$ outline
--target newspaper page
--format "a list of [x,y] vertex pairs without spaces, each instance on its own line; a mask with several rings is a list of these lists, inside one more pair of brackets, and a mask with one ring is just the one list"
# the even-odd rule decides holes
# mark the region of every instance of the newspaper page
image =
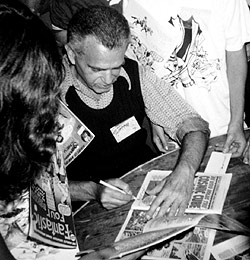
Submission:
[[34,239],[49,245],[64,248],[76,248],[77,244],[74,227],[68,181],[66,174],[65,167],[63,163],[63,152],[58,149],[56,154],[53,155],[51,165],[43,171],[39,178],[36,178],[31,185],[30,192],[30,225],[29,236]]
[[122,228],[119,233],[113,246],[116,250],[116,254],[111,258],[121,257],[128,254],[147,248],[160,243],[169,239],[185,231],[190,229],[199,223],[199,221],[205,216],[198,214],[190,214],[180,217],[168,217],[166,216],[157,218],[157,217],[147,221],[146,215],[146,211],[141,210],[131,209]]
[[[193,193],[187,208],[186,213],[192,213],[207,214],[212,213],[221,214],[226,196],[228,191],[232,176],[232,174],[215,174],[197,173],[195,177]],[[154,195],[149,195],[147,191],[152,189],[156,186],[167,176],[171,173],[171,171],[153,170],[147,174],[141,187],[138,193],[137,198],[132,205],[133,208],[142,209],[146,209],[148,210],[155,197]]]
[[65,166],[68,166],[90,143],[94,138],[94,134],[80,120],[61,100],[60,102],[60,110],[58,119],[59,123],[59,133],[57,138],[57,142],[63,147],[64,158]]

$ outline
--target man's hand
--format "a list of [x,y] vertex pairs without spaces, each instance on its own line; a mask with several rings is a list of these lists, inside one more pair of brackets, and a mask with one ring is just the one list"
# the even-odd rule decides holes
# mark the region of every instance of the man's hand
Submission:
[[222,143],[220,143],[216,144],[216,151],[220,151],[224,153],[232,153],[232,157],[238,157],[242,156],[246,146],[246,141],[244,133],[242,127],[233,125],[231,127],[229,124],[229,127],[226,140],[224,144]]
[[160,207],[160,209],[156,216],[163,216],[166,212],[170,216],[179,215],[183,214],[187,206],[192,194],[194,178],[194,174],[178,167],[157,186],[152,190],[148,192],[151,195],[157,195],[150,208],[147,214],[150,219],[153,216],[158,207]]
[[250,137],[249,137],[244,151],[243,156],[243,162],[246,164],[250,164]]
[[123,205],[127,203],[132,200],[132,192],[130,189],[128,184],[119,179],[111,179],[106,181],[108,183],[119,188],[125,192],[126,194],[120,192],[104,186],[100,185],[98,185],[97,194],[96,196],[98,201],[101,203],[104,208],[109,209],[115,208]]

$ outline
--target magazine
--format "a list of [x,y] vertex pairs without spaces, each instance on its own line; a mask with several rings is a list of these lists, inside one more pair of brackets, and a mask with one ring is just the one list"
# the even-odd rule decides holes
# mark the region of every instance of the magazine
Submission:
[[90,143],[93,139],[94,135],[67,107],[64,103],[60,101],[60,108],[58,120],[59,128],[59,133],[57,137],[57,152],[53,156],[50,164],[31,184],[29,195],[29,218],[30,220],[28,234],[29,240],[21,236],[20,241],[15,245],[11,251],[17,260],[27,258],[31,259],[52,260],[58,260],[65,256],[68,259],[74,259],[78,249],[74,226],[73,217],[69,192],[68,181],[66,174],[65,167],[71,163]]
[[63,161],[63,153],[59,148],[56,154],[52,156],[52,161],[49,167],[43,171],[39,178],[36,178],[31,185],[30,192],[30,225],[29,236],[38,241],[52,246],[71,249],[76,248],[77,244],[74,227],[69,191],[68,182]]
[[34,241],[33,239],[28,237],[30,222],[29,210],[30,206],[30,195],[29,191],[25,191],[25,192],[21,194],[19,198],[15,200],[13,205],[14,207],[11,213],[7,211],[1,212],[0,217],[0,226],[1,234],[13,257],[17,260],[60,260],[64,259],[71,260],[76,260],[75,256],[78,250],[78,247],[70,249],[65,249],[54,247],[38,241]]
[[83,124],[69,108],[60,100],[60,110],[58,119],[59,123],[59,130],[60,128],[59,134],[57,138],[57,142],[63,147],[64,159],[65,166],[68,166],[90,143],[94,139],[94,135],[87,126]]
[[[228,191],[232,176],[232,174],[210,174],[200,172],[196,174],[194,181],[194,187],[192,195],[189,203],[185,213],[194,213],[205,214],[214,213],[221,214],[226,196]],[[132,205],[132,208],[143,209],[148,210],[155,197],[154,195],[148,195],[147,191],[150,190],[160,183],[163,179],[171,173],[171,171],[153,170],[147,174],[141,187],[138,193],[137,198]]]

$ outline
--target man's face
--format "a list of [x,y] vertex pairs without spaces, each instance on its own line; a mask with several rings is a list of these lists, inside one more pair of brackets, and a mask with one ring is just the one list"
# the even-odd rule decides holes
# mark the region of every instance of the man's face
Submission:
[[127,42],[124,42],[124,44],[121,48],[111,50],[105,47],[101,44],[93,37],[87,37],[83,42],[83,55],[75,54],[74,59],[75,68],[77,73],[77,78],[83,83],[97,95],[100,95],[111,90],[112,85],[117,79],[119,75],[121,68],[124,63],[124,57],[127,47]]

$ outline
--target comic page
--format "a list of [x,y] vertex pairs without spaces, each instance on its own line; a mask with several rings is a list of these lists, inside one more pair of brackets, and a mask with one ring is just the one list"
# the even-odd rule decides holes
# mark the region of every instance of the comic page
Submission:
[[147,248],[152,247],[177,235],[193,228],[205,216],[198,214],[190,214],[182,216],[169,217],[165,216],[161,217],[157,217],[150,220],[146,219],[146,211],[134,209],[131,209],[128,214],[123,226],[118,235],[113,246],[116,250],[116,254],[112,258],[121,257],[127,254],[141,250]]

